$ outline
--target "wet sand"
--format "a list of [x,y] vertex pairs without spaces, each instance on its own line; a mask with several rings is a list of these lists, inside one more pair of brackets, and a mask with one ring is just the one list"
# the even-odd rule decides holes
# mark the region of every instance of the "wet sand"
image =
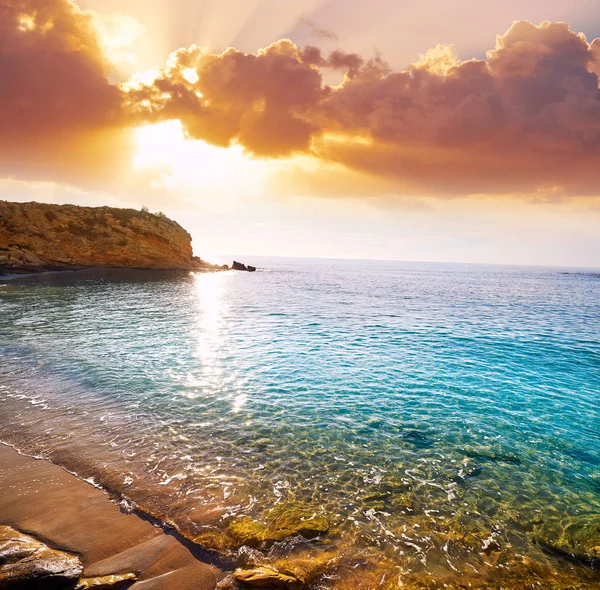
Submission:
[[130,587],[139,590],[213,590],[218,582],[225,574],[211,557],[137,515],[126,513],[101,490],[77,478],[50,462],[20,455],[10,447],[0,444],[0,523],[34,536],[54,548],[78,554],[82,560],[85,576],[98,576],[132,572],[138,574],[138,580]]

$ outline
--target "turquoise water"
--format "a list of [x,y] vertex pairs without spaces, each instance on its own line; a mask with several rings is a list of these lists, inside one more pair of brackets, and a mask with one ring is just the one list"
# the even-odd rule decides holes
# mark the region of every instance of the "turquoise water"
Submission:
[[[246,514],[261,519],[274,504],[292,501],[306,503],[327,514],[333,528],[319,543],[283,543],[251,558],[266,561],[303,552],[334,552],[347,565],[314,581],[314,588],[337,587],[360,564],[365,589],[379,587],[368,572],[386,570],[385,580],[400,578],[432,588],[468,579],[473,587],[519,577],[512,587],[551,587],[549,579],[596,587],[599,579],[589,567],[548,554],[535,539],[536,526],[600,512],[600,274],[581,270],[396,262],[256,259],[265,269],[256,273],[180,274],[122,271],[92,271],[47,275],[0,282],[0,439],[32,454],[47,457],[121,497],[125,506],[138,507],[210,547],[207,534],[226,534],[230,522]],[[226,550],[234,560],[249,552],[230,545]]]

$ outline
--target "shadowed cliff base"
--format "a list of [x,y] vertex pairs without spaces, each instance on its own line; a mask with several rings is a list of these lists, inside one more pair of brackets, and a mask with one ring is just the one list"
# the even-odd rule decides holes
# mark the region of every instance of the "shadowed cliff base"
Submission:
[[83,207],[72,205],[55,205],[32,202],[19,204],[0,200],[0,272],[10,272],[14,273],[77,269],[95,267],[174,270],[227,270],[228,266],[213,265],[193,255],[190,234],[177,223],[161,213],[154,214],[144,209],[140,210],[105,207]]

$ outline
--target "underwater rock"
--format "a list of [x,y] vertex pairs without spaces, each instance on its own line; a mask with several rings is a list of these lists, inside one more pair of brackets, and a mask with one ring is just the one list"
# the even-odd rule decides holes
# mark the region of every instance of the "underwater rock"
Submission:
[[588,515],[565,519],[559,522],[542,523],[534,527],[532,535],[534,541],[548,551],[557,553],[587,565],[594,569],[600,569],[600,515]]
[[367,495],[363,497],[363,502],[368,503],[379,502],[383,502],[389,498],[393,494],[389,491],[385,491],[383,492],[377,492]]
[[7,526],[0,526],[0,588],[5,589],[63,589],[74,588],[82,573],[83,567],[78,557],[69,554],[62,551],[52,549],[43,543],[28,535],[23,534]]
[[196,535],[191,538],[191,541],[209,551],[226,552],[226,550],[234,548],[230,538],[227,534],[219,530],[207,530]]
[[389,505],[392,509],[411,512],[411,513],[415,511],[415,503],[414,499],[411,495],[407,494],[399,494],[392,497],[389,501]]
[[309,587],[318,587],[326,579],[332,579],[342,565],[354,565],[353,553],[345,554],[341,551],[339,546],[327,546],[315,545],[300,547],[296,544],[294,551],[283,556],[269,564],[277,570],[293,576],[302,581]]
[[116,575],[108,575],[99,577],[81,578],[75,590],[85,590],[89,589],[98,590],[116,590],[127,587],[131,583],[137,580],[137,575],[133,573],[126,573],[128,574]]
[[271,545],[288,537],[299,535],[308,539],[312,539],[328,532],[330,525],[328,519],[311,505],[296,502],[280,503],[267,513],[264,522],[248,517],[232,521],[229,526],[229,532],[237,543],[251,547],[257,548]]
[[278,590],[301,590],[304,585],[300,580],[291,574],[282,572],[270,567],[262,566],[251,569],[239,569],[234,572],[233,577],[238,582],[244,587],[251,588],[260,588]]
[[464,449],[463,452],[465,456],[482,461],[488,461],[496,463],[506,463],[514,465],[521,465],[522,463],[521,459],[515,454],[487,447],[474,449],[472,448]]

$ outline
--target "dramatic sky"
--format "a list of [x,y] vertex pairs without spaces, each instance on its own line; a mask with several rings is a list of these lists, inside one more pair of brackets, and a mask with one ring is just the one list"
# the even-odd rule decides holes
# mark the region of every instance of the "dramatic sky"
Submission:
[[596,0],[199,0],[0,0],[0,198],[92,205],[145,206],[175,218],[193,234],[196,253],[208,258],[223,254],[311,256],[591,266],[600,267],[600,19]]

